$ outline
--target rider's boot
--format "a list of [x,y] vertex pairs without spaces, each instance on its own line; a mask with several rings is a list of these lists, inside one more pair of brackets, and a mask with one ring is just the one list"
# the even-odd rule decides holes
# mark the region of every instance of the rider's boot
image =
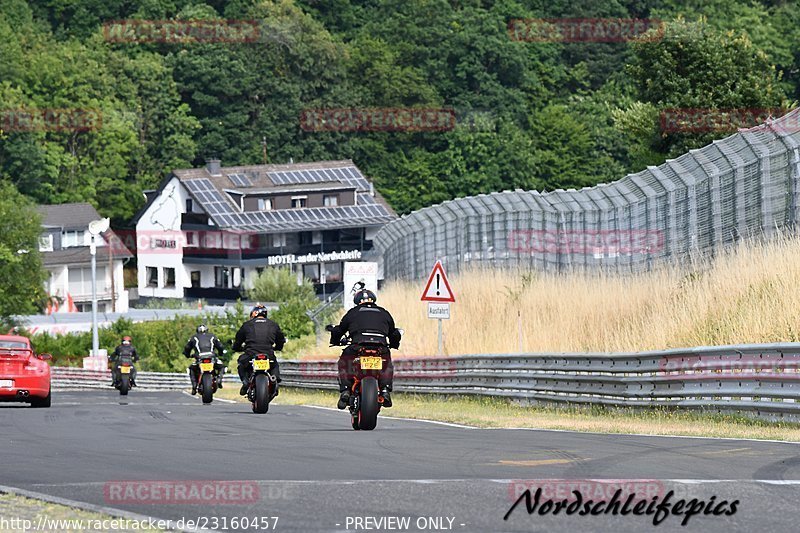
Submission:
[[341,410],[345,409],[349,404],[351,396],[349,389],[345,389],[347,390],[342,391],[339,399],[337,404],[337,408]]
[[381,392],[381,395],[383,398],[382,406],[387,408],[392,407],[392,402],[390,392],[388,389],[388,387],[384,387]]

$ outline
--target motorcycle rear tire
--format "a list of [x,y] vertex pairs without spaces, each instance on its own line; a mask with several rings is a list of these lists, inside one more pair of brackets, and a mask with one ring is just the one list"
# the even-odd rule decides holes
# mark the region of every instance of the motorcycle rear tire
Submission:
[[204,404],[208,404],[212,403],[213,399],[213,376],[209,373],[204,373],[201,379],[202,395],[202,401]]
[[267,375],[262,373],[255,376],[255,389],[253,405],[253,413],[263,414],[268,412],[270,395],[269,386],[269,379]]
[[126,396],[127,395],[130,388],[130,379],[128,375],[123,374],[121,378],[120,388],[119,386],[120,395]]
[[373,430],[377,424],[377,418],[380,407],[378,399],[379,393],[379,388],[377,379],[373,377],[366,377],[361,382],[358,423],[361,430]]

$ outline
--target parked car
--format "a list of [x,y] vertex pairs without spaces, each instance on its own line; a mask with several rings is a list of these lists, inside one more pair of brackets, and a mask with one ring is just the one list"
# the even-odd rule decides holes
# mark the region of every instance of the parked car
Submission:
[[51,374],[50,367],[47,361],[53,357],[45,353],[36,355],[28,338],[14,335],[0,335],[0,402],[22,402],[29,403],[33,407],[51,407]]

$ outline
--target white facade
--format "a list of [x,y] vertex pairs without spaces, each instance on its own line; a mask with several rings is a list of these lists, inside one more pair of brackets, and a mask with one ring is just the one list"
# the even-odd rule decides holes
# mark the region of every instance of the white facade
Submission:
[[[160,298],[184,298],[184,288],[191,286],[188,273],[183,264],[183,235],[181,231],[182,214],[186,212],[186,200],[191,198],[178,179],[173,177],[158,197],[148,208],[139,219],[136,226],[138,273],[138,291],[140,296]],[[170,278],[174,274],[174,284]],[[170,247],[174,241],[175,247]]]
[[[92,298],[91,289],[91,264],[81,265],[60,265],[46,268],[49,272],[48,293],[62,302],[54,312],[61,313],[71,312],[67,301],[71,298],[78,310],[89,311]],[[127,312],[129,307],[129,293],[124,287],[123,260],[114,260],[112,269],[106,264],[97,263],[96,278],[96,287],[98,303],[99,312]],[[114,290],[112,299],[112,274]]]

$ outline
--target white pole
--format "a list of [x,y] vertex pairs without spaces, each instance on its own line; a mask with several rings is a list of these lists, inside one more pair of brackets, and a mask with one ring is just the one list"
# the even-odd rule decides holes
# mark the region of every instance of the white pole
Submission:
[[438,355],[441,356],[443,355],[443,329],[442,320],[440,317],[438,320]]
[[90,247],[91,259],[92,287],[92,356],[97,356],[99,352],[99,345],[97,319],[97,303],[96,280],[96,250],[95,235],[92,235]]

